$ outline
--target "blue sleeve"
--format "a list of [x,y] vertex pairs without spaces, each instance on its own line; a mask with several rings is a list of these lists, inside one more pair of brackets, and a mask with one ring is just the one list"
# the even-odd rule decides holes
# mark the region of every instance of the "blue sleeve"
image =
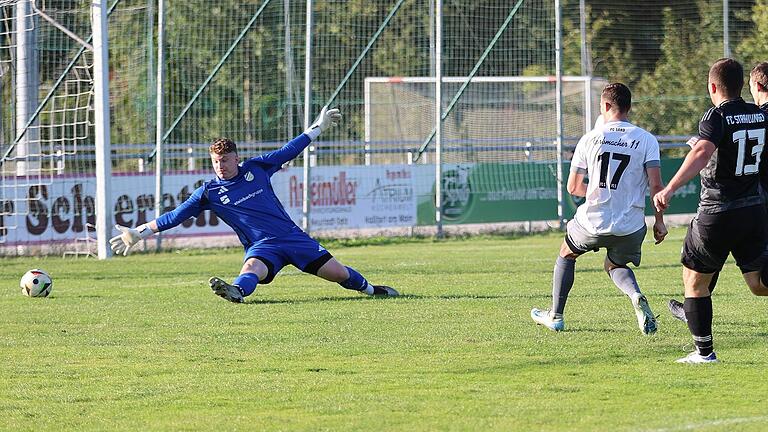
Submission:
[[301,134],[290,141],[282,147],[273,151],[256,157],[249,160],[255,162],[263,164],[268,166],[267,172],[271,175],[278,171],[282,166],[285,163],[294,159],[311,143],[311,139],[305,134]]
[[191,217],[197,217],[201,212],[207,208],[206,202],[208,201],[204,198],[205,184],[195,190],[191,196],[175,209],[160,216],[156,221],[159,231],[164,231],[172,228],[182,223]]

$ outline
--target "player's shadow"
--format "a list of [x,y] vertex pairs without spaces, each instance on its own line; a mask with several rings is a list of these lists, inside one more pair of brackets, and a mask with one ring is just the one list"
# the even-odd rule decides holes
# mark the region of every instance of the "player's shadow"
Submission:
[[446,294],[432,295],[412,294],[400,295],[401,298],[417,300],[441,299],[448,300],[484,300],[516,298],[521,296],[515,295],[484,295],[462,294]]
[[[678,268],[682,270],[682,265],[678,263],[674,264],[660,264],[646,265],[644,264],[639,267],[634,268],[634,272],[639,272],[656,269],[666,269],[671,268],[673,269]],[[584,273],[605,273],[605,271],[602,266],[603,265],[593,267],[584,265],[578,268],[577,272]]]
[[406,300],[487,300],[519,298],[535,298],[540,296],[534,295],[487,295],[453,294],[427,295],[419,294],[402,294],[397,297],[378,296],[374,297],[367,296],[349,297],[331,297],[327,296],[323,297],[299,299],[255,299],[242,303],[248,305],[271,304],[300,304],[321,302],[382,301],[389,301],[397,299]]
[[589,327],[581,327],[568,328],[562,332],[571,333],[621,333],[625,331],[624,329],[615,328],[609,327],[598,327],[593,326]]
[[390,298],[384,297],[361,297],[322,297],[306,299],[257,299],[246,301],[241,304],[248,305],[275,304],[300,304],[322,302],[343,302],[387,300]]

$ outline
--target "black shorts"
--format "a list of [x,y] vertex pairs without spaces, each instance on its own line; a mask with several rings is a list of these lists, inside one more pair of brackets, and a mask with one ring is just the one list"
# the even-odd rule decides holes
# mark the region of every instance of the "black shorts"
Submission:
[[730,252],[733,256],[737,265],[743,273],[760,270],[768,259],[766,248],[768,244],[768,224],[765,206],[759,205],[730,210],[715,214],[698,213],[690,223],[685,239],[681,255],[681,262],[685,267],[700,273],[713,273],[721,270]]

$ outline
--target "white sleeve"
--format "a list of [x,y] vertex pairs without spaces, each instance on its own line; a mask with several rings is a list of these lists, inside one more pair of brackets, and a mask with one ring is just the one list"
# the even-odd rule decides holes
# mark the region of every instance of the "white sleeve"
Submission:
[[596,129],[602,127],[604,124],[604,119],[602,114],[599,114],[594,124],[593,129]]
[[659,144],[657,140],[654,135],[648,133],[647,136],[646,152],[645,156],[644,165],[651,161],[660,161],[660,151]]
[[573,155],[571,160],[570,171],[587,171],[588,166],[585,153],[586,141],[586,135],[580,139],[576,147]]

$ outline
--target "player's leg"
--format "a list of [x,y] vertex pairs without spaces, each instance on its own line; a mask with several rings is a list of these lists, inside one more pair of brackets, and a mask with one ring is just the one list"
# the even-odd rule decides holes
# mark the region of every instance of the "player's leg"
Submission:
[[[683,303],[675,299],[670,299],[668,302],[668,308],[673,317],[687,324],[687,319],[685,315],[684,307]],[[708,289],[709,289],[710,295],[712,294],[718,281],[720,272],[715,272],[712,276]]]
[[382,296],[398,296],[398,292],[392,288],[381,285],[372,285],[361,274],[351,267],[346,267],[337,260],[323,247],[315,240],[310,237],[304,232],[293,234],[282,239],[284,250],[290,254],[290,262],[298,268],[307,273],[315,275],[329,281],[335,282],[347,289],[371,295]]
[[565,329],[563,316],[567,299],[575,279],[575,264],[578,257],[589,250],[593,250],[595,239],[583,230],[574,219],[568,223],[565,239],[561,245],[559,253],[554,266],[552,284],[552,305],[550,310],[544,310],[536,308],[531,309],[531,318],[537,323],[555,331],[561,331]]
[[391,287],[381,285],[375,286],[371,284],[358,272],[353,268],[345,266],[333,257],[319,268],[316,274],[322,278],[337,283],[344,288],[370,295],[383,296],[396,296],[400,294]]
[[700,273],[687,267],[683,267],[683,281],[685,288],[685,300],[683,304],[687,324],[693,338],[696,350],[685,357],[677,360],[681,363],[708,363],[717,361],[713,346],[712,326],[713,310],[709,286],[714,273]]
[[756,296],[768,296],[768,266],[764,266],[761,270],[744,273],[743,272],[743,276],[746,282],[752,293]]
[[285,264],[278,251],[270,243],[267,242],[249,247],[246,251],[243,265],[239,274],[231,284],[218,277],[211,277],[209,282],[213,293],[231,302],[242,303],[246,297],[254,293],[256,288],[259,283],[267,284],[271,282],[276,274]]
[[269,261],[262,257],[249,257],[244,263],[239,275],[233,282],[233,285],[239,287],[244,296],[249,296],[254,292],[259,282],[265,280],[271,272],[268,270],[272,265],[266,265]]
[[643,334],[649,335],[657,332],[657,323],[656,318],[651,309],[646,297],[642,294],[634,272],[627,264],[631,262],[636,266],[640,265],[642,245],[648,228],[644,226],[637,231],[625,236],[612,236],[606,241],[609,245],[604,263],[604,269],[619,290],[625,294],[630,300],[636,315],[638,326]]
[[740,269],[747,284],[753,294],[757,296],[768,296],[768,252],[768,226],[765,222],[768,218],[765,207],[761,206],[756,206],[741,210],[744,214],[740,216],[748,227],[744,231],[749,231],[745,236],[745,240],[736,244],[732,252],[737,265]]
[[713,346],[712,322],[713,314],[710,286],[715,274],[720,271],[729,253],[735,227],[729,225],[730,215],[726,212],[717,215],[697,214],[687,231],[681,255],[681,262],[683,266],[683,280],[685,296],[683,307],[688,327],[697,350],[677,361],[681,363],[709,363],[717,361]]

